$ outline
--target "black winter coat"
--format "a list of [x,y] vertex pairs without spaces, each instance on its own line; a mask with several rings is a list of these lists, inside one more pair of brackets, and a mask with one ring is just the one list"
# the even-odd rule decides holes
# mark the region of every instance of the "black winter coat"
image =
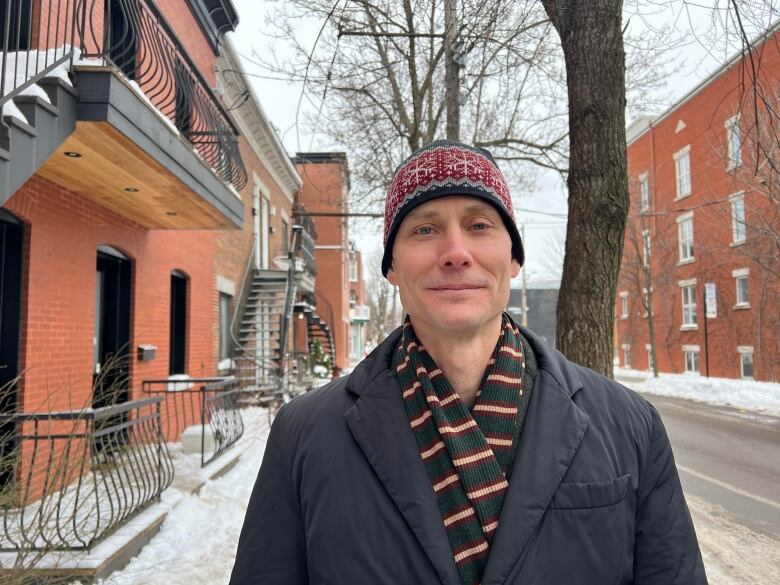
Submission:
[[[482,583],[486,585],[647,585],[706,584],[705,571],[666,433],[657,411],[639,395],[600,375],[570,362],[524,328],[538,363],[538,371],[514,467]],[[398,380],[388,368],[400,334],[399,329],[380,345],[350,375],[300,397],[282,409],[272,427],[257,481],[250,499],[230,584],[235,585],[369,585],[460,584],[459,577],[436,499],[405,412]]]

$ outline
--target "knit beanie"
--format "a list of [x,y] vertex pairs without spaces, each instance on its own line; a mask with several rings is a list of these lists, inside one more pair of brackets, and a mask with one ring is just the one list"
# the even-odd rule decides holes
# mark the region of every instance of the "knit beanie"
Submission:
[[520,235],[516,226],[511,198],[507,184],[493,157],[488,150],[448,140],[438,140],[412,153],[396,170],[386,196],[384,222],[384,253],[382,263],[382,274],[386,276],[392,261],[393,244],[399,227],[406,215],[417,206],[439,197],[462,195],[475,197],[485,200],[496,208],[504,221],[512,242],[512,254],[522,267],[524,260],[524,251]]

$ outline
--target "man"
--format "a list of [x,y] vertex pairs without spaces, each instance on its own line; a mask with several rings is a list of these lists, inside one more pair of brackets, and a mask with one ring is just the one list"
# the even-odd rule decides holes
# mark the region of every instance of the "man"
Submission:
[[412,154],[396,171],[386,201],[383,273],[399,290],[407,316],[402,328],[394,332],[348,376],[299,398],[282,409],[273,426],[245,520],[231,583],[352,585],[385,584],[593,584],[706,584],[702,561],[664,428],[655,409],[636,393],[567,360],[526,329],[520,330],[503,311],[509,299],[509,279],[519,273],[524,254],[505,180],[487,150],[439,140]]

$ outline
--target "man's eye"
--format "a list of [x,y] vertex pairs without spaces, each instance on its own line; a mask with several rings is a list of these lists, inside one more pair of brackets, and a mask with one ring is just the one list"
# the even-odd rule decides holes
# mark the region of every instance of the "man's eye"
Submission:
[[432,229],[428,226],[423,226],[418,228],[417,229],[415,233],[416,233],[420,235],[428,235],[432,233]]
[[489,228],[489,224],[482,222],[478,222],[472,225],[473,230],[474,229],[481,231]]

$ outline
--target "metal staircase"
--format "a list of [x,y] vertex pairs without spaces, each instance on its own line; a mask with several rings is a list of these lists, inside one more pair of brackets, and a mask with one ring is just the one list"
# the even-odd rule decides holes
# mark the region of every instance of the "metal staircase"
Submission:
[[77,100],[77,92],[59,77],[44,77],[35,83],[47,95],[48,101],[39,95],[17,94],[6,99],[22,113],[26,121],[17,116],[4,114],[0,126],[0,205],[4,204],[44,163],[75,129]]
[[289,249],[287,270],[259,270],[254,268],[255,244],[248,261],[233,321],[232,331],[236,347],[233,372],[238,380],[239,388],[247,395],[253,395],[258,397],[287,392],[291,381],[289,375],[293,360],[289,345],[291,337],[293,308],[297,291],[296,282],[297,263],[296,256],[300,248],[302,227],[296,224],[293,228]]

